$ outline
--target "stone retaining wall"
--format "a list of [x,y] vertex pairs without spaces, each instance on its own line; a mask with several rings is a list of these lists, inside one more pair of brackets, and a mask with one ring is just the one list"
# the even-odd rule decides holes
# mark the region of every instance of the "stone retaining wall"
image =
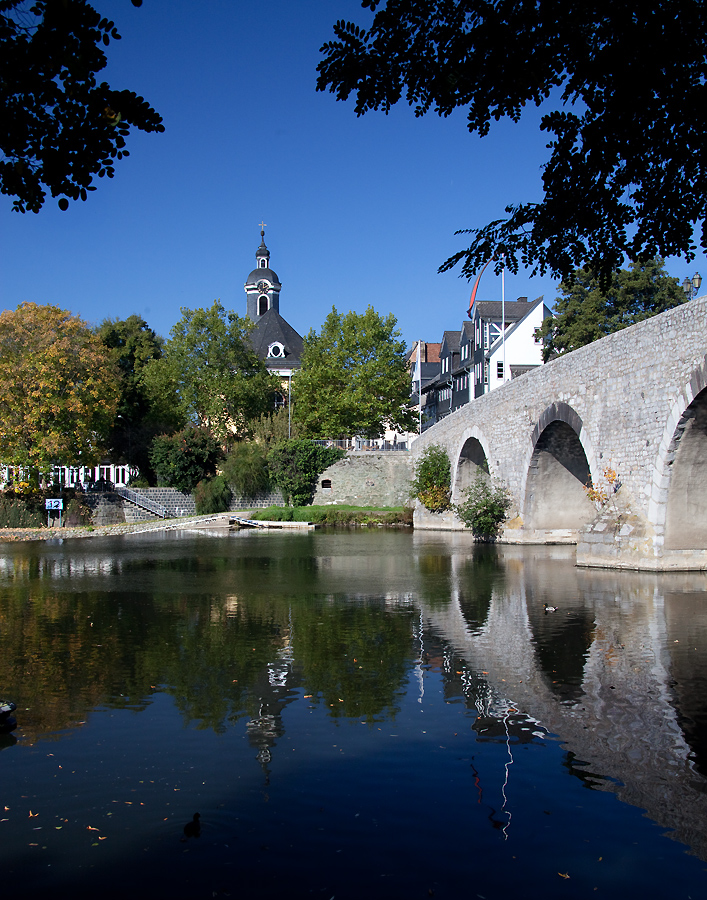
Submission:
[[[313,505],[332,505],[339,504],[359,506],[378,506],[385,507],[406,505],[410,503],[410,486],[413,475],[413,463],[411,454],[406,451],[357,451],[348,453],[345,457],[326,469],[318,478]],[[330,481],[331,487],[322,486]]]
[[[161,505],[165,507],[169,518],[188,516],[194,515],[196,511],[193,494],[187,495],[173,488],[159,487],[155,488],[131,488],[135,493]],[[230,506],[229,511],[235,511],[256,508],[264,508],[271,505],[283,505],[283,499],[280,491],[271,491],[257,494],[254,498],[246,498],[233,495]],[[150,517],[147,512],[145,518]]]

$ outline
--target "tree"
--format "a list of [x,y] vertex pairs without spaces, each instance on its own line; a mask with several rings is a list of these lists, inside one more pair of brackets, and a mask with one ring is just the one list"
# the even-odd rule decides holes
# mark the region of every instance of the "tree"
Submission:
[[151,329],[143,318],[132,314],[126,320],[106,319],[98,327],[98,335],[107,348],[120,375],[120,398],[114,424],[109,433],[107,441],[111,457],[117,462],[126,461],[150,480],[153,474],[149,460],[149,449],[153,439],[161,433],[170,433],[184,426],[185,422],[179,415],[175,396],[155,396],[145,378],[147,363],[161,358],[164,340]]
[[306,439],[294,439],[281,442],[268,452],[268,462],[273,481],[281,491],[286,502],[294,506],[302,506],[311,503],[318,475],[344,456],[344,451],[334,447],[325,447]]
[[409,408],[410,382],[404,344],[396,327],[396,319],[392,314],[382,317],[370,305],[363,315],[352,312],[342,315],[334,307],[325,320],[319,335],[313,330],[305,337],[301,371],[296,375],[293,385],[293,413],[304,434],[310,437],[338,438],[355,435],[378,436],[388,427],[410,432],[416,428],[416,416]]
[[215,477],[217,465],[224,456],[220,444],[208,429],[190,426],[171,436],[163,435],[157,437],[153,442],[150,454],[151,463],[157,475],[158,485],[173,487],[184,493],[191,493],[200,481]]
[[[30,5],[21,0],[2,0],[0,7],[0,155],[0,192],[15,197],[13,207],[17,212],[40,211],[48,189],[53,197],[60,197],[59,208],[68,209],[68,198],[86,200],[95,176],[113,178],[115,161],[129,154],[124,145],[131,126],[146,132],[164,132],[161,118],[141,96],[127,90],[112,90],[105,81],[97,85],[96,74],[106,66],[105,46],[120,37],[113,22],[102,17],[86,0],[34,0]],[[133,6],[140,6],[143,0],[132,0]]]
[[249,423],[272,409],[273,395],[280,386],[279,381],[267,371],[265,365],[253,351],[249,337],[252,323],[232,312],[227,312],[218,300],[208,309],[181,309],[182,317],[172,329],[170,338],[164,345],[162,358],[149,362],[144,376],[153,397],[176,396],[179,413],[195,425],[208,427],[218,439],[225,443],[233,436],[247,431]]
[[560,284],[561,296],[555,300],[555,316],[545,319],[539,332],[543,340],[543,357],[546,362],[555,355],[566,353],[685,302],[687,298],[677,280],[667,275],[661,259],[654,259],[642,264],[634,262],[629,268],[614,272],[609,287],[603,289],[598,274],[585,269],[576,271],[571,280]]
[[88,464],[97,462],[105,435],[112,424],[119,398],[118,377],[107,350],[86,323],[69,312],[50,305],[23,303],[14,311],[6,310],[0,314],[0,458],[3,462],[45,469],[53,463],[70,464]]
[[701,222],[701,246],[707,250],[704,213],[707,197],[707,161],[703,150],[707,121],[707,7],[696,0],[596,0],[564,0],[364,0],[361,5],[377,11],[368,30],[340,20],[334,27],[336,39],[323,45],[317,87],[345,100],[355,92],[357,115],[379,108],[386,112],[404,96],[419,117],[432,109],[442,117],[466,107],[470,132],[485,136],[492,121],[507,117],[517,122],[526,104],[553,104],[540,123],[549,136],[550,158],[543,171],[544,199],[506,206],[507,217],[464,232],[473,235],[469,248],[450,257],[441,267],[444,272],[463,260],[462,273],[471,278],[490,258],[516,272],[521,264],[568,280],[574,268],[587,266],[606,279],[628,259],[635,260],[680,254],[693,258],[693,227]]

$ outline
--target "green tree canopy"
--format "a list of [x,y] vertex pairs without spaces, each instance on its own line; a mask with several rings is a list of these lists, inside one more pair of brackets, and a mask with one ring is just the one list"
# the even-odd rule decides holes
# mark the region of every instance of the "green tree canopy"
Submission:
[[162,357],[149,363],[145,375],[148,388],[153,398],[168,398],[176,395],[178,409],[185,419],[196,425],[208,427],[219,440],[226,442],[234,433],[244,434],[250,422],[271,410],[275,391],[280,387],[279,381],[267,371],[265,365],[254,352],[249,337],[252,324],[246,319],[225,310],[219,300],[207,309],[181,309],[182,317],[172,329],[170,338],[164,345]]
[[119,398],[118,377],[107,350],[87,324],[69,312],[50,305],[23,303],[14,311],[6,310],[0,314],[0,460],[5,463],[24,465],[44,469],[53,463],[72,464],[89,464],[97,461],[105,437],[113,422]]
[[707,6],[698,0],[562,0],[363,0],[362,6],[377,11],[368,29],[340,20],[334,27],[336,39],[323,45],[317,86],[344,100],[355,93],[357,114],[390,107],[404,97],[419,117],[432,109],[442,117],[465,107],[470,131],[485,136],[492,121],[507,117],[518,122],[526,105],[550,107],[541,120],[541,129],[548,133],[550,156],[542,175],[544,195],[541,202],[514,202],[506,208],[507,217],[467,231],[473,236],[471,246],[443,263],[443,271],[463,261],[462,273],[470,277],[492,258],[516,272],[520,264],[567,279],[575,267],[588,266],[608,278],[625,260],[693,254],[693,229],[700,223],[702,248],[707,248],[704,219],[707,196],[707,160],[703,149],[707,120]]
[[223,457],[223,452],[219,443],[208,429],[190,426],[171,436],[161,435],[154,439],[150,453],[152,466],[157,475],[158,485],[173,487],[187,494],[192,492],[200,481],[214,477],[217,465]]
[[370,305],[363,315],[352,312],[342,315],[334,307],[325,320],[319,335],[313,330],[305,337],[301,371],[296,375],[293,385],[293,413],[304,434],[310,437],[339,438],[355,435],[378,436],[387,428],[409,431],[417,429],[416,415],[409,408],[410,382],[405,350],[394,315],[381,316]]
[[560,284],[561,295],[555,300],[555,315],[544,320],[540,333],[544,341],[543,356],[546,361],[556,355],[569,352],[621,329],[681,304],[687,300],[678,280],[666,274],[662,259],[653,259],[644,264],[632,263],[629,268],[613,273],[609,288],[602,288],[598,274],[585,269],[575,272],[571,281]]
[[[114,23],[104,18],[85,0],[3,0],[0,6],[0,192],[15,197],[14,210],[39,212],[48,190],[62,209],[68,208],[68,198],[86,200],[88,191],[94,190],[93,177],[113,177],[115,161],[129,154],[124,145],[131,125],[145,132],[164,131],[161,118],[142,97],[129,90],[113,90],[106,82],[97,83],[96,74],[107,65],[103,47],[120,38]],[[142,0],[132,0],[134,6],[141,5]]]
[[115,422],[108,436],[108,446],[114,461],[126,461],[137,468],[150,479],[152,475],[149,459],[149,448],[156,435],[177,430],[185,424],[184,419],[180,417],[174,396],[155,396],[145,378],[147,363],[161,358],[164,341],[139,315],[132,315],[125,319],[105,319],[98,328],[98,335],[107,348],[120,375],[120,397]]

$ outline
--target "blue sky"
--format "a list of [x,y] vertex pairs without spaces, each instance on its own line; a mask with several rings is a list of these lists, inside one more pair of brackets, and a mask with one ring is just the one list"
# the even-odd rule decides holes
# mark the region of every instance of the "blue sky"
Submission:
[[[455,272],[438,275],[437,266],[465,244],[457,229],[481,226],[502,215],[506,204],[541,199],[541,166],[548,156],[537,110],[528,110],[521,123],[499,122],[484,140],[468,134],[463,111],[444,120],[432,115],[417,119],[407,105],[357,118],[352,105],[314,91],[320,46],[332,37],[332,25],[339,17],[365,23],[371,16],[356,0],[261,0],[146,0],[139,10],[127,0],[95,0],[96,9],[115,21],[123,39],[110,45],[104,78],[115,88],[136,90],[162,114],[167,131],[161,135],[131,134],[128,159],[116,164],[116,178],[96,181],[98,190],[63,214],[51,198],[39,214],[13,214],[9,198],[1,197],[0,307],[13,309],[22,301],[51,303],[71,310],[91,322],[138,313],[165,338],[185,307],[206,307],[219,298],[226,307],[245,315],[244,281],[254,265],[263,220],[272,264],[282,283],[280,312],[302,334],[320,326],[333,304],[340,311],[374,309],[395,315],[405,340],[441,340],[443,330],[458,328],[465,317],[471,286]],[[556,281],[506,275],[506,298],[556,296]],[[703,256],[692,262],[669,260],[667,269],[679,279],[707,269]],[[479,291],[483,299],[501,299],[501,278],[486,271]]]

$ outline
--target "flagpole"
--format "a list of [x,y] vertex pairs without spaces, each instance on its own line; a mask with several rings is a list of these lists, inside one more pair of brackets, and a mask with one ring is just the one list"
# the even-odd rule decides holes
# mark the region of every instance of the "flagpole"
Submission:
[[504,258],[504,264],[502,270],[502,348],[503,370],[503,380],[505,383],[506,377],[506,365],[505,342],[505,255]]

